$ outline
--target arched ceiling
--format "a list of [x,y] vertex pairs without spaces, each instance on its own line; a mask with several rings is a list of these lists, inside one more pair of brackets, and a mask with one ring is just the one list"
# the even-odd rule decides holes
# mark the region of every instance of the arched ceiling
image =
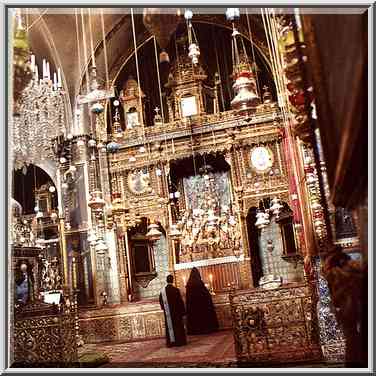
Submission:
[[[35,9],[27,14],[28,24],[32,26],[29,31],[29,37],[32,50],[37,57],[37,63],[41,65],[41,58],[49,59],[53,71],[61,67],[64,88],[69,92],[70,110],[74,105],[76,96],[80,91],[83,73],[91,58],[90,49],[89,17],[87,9],[73,8],[52,8],[50,9]],[[106,37],[106,45],[110,82],[114,79],[126,60],[134,50],[130,8],[108,8],[103,10],[103,18]],[[95,56],[99,77],[105,77],[103,38],[101,18],[101,11],[98,7],[90,10],[91,14],[92,36],[96,52]],[[261,16],[254,14],[249,14],[249,23],[251,27],[254,45],[268,62],[268,51]],[[231,27],[225,16],[225,7],[220,12],[216,10],[215,15],[212,9],[206,11],[202,9],[193,9],[194,15],[193,21],[212,23]],[[141,8],[134,17],[138,46],[151,35],[143,25]],[[246,16],[242,14],[239,24],[239,31],[247,37],[249,30]],[[84,51],[84,39],[86,43],[86,57]]]

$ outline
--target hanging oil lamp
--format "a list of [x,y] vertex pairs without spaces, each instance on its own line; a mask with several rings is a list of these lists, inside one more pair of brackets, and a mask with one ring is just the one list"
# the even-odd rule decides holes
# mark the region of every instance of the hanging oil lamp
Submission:
[[170,226],[170,230],[169,235],[172,240],[176,240],[180,239],[180,238],[182,234],[180,230],[178,228],[177,224],[173,224]]
[[274,197],[271,202],[272,204],[272,206],[270,208],[270,212],[278,218],[280,213],[283,208],[283,205],[281,205],[280,200],[276,197]]
[[152,220],[148,227],[148,231],[146,235],[147,239],[153,242],[159,240],[162,234],[159,229],[159,226],[153,221]]
[[91,192],[91,197],[88,203],[88,205],[92,210],[97,211],[101,210],[104,206],[105,205],[105,201],[102,196],[102,192],[98,190]]

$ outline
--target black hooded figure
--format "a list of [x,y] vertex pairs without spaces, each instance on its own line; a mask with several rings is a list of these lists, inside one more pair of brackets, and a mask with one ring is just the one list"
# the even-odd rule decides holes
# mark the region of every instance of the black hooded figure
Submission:
[[211,295],[201,279],[201,276],[198,269],[194,267],[191,271],[189,279],[186,288],[187,325],[187,334],[207,334],[218,330],[218,321],[212,300]]

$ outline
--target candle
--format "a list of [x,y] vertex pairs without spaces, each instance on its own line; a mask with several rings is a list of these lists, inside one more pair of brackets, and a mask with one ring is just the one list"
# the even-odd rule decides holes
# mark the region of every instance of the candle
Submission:
[[35,56],[33,53],[31,56],[31,60],[30,67],[32,72],[34,72],[35,66]]
[[213,284],[213,276],[211,273],[209,276],[211,287]]
[[50,79],[50,66],[48,61],[46,64],[46,76],[48,79],[49,81]]
[[[95,54],[93,46],[93,43],[91,46],[92,52],[91,50],[92,60],[92,67],[96,67]],[[91,42],[92,44],[92,41]]]
[[46,61],[44,58],[42,64],[43,65],[42,78],[44,79],[46,75]]
[[58,68],[58,88],[62,88],[61,72],[60,68]]
[[39,78],[38,66],[36,64],[35,66],[35,81],[38,82]]
[[56,90],[57,90],[57,76],[56,72],[54,72],[53,77],[53,89]]
[[186,278],[187,277],[183,276],[183,285],[185,288],[186,284]]

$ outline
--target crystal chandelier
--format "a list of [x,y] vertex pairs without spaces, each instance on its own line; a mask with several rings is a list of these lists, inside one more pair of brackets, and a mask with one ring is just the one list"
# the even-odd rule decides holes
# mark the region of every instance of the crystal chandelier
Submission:
[[13,116],[13,127],[12,148],[14,156],[14,165],[15,169],[20,169],[31,164],[43,164],[43,161],[55,160],[51,140],[65,132],[66,122],[65,108],[60,69],[58,70],[58,74],[54,73],[52,81],[51,79],[49,63],[43,59],[43,69],[42,78],[40,78],[34,55],[31,55],[31,60],[30,64],[33,74],[33,78],[29,84],[22,93],[18,109],[18,113]]
[[240,233],[237,217],[237,212],[233,210],[232,205],[221,205],[218,193],[219,192],[211,166],[205,166],[201,171],[204,182],[203,190],[201,194],[204,199],[198,201],[198,207],[192,208],[188,208],[183,211],[180,219],[177,223],[170,226],[170,235],[173,240],[180,239],[182,245],[192,246],[196,245],[201,248],[205,248],[208,254],[214,249],[218,250],[225,249],[231,249],[234,255],[240,256],[239,250],[241,250]]
[[267,211],[263,212],[264,211],[258,211],[256,215],[257,220],[256,221],[255,226],[260,229],[262,229],[266,227],[270,224],[269,214]]
[[26,29],[22,26],[22,18],[20,12],[20,8],[16,14],[14,25],[13,40],[13,97],[15,110],[17,108],[20,97],[22,93],[25,88],[29,83],[32,78],[32,74],[28,60],[29,52],[29,43]]

